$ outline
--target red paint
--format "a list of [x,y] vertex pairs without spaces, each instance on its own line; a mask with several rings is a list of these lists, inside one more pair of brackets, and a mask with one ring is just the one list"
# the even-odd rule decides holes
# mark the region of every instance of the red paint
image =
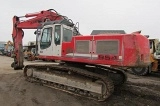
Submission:
[[[48,56],[40,56],[40,58],[44,58],[50,60],[62,60],[66,61],[79,62],[91,64],[101,64],[108,65],[125,66],[130,67],[141,66],[145,66],[149,65],[150,61],[149,60],[149,47],[146,45],[149,45],[149,42],[147,38],[142,35],[138,34],[120,34],[122,35],[116,34],[118,35],[112,35],[106,36],[108,35],[103,35],[95,36],[93,41],[93,36],[79,36],[73,37],[72,41],[65,43],[67,42],[62,43],[62,57]],[[98,54],[97,53],[98,57],[96,60],[88,58],[81,57],[68,57],[66,56],[68,49],[68,48],[75,53],[75,41],[77,41],[78,40],[86,40],[94,42],[92,44],[91,51],[87,54],[90,55],[96,54],[94,51],[96,46],[94,43],[98,40],[118,40],[119,42],[119,50],[117,55],[110,54],[108,55],[102,54]],[[118,58],[120,57],[118,56],[122,56],[122,60]],[[145,55],[147,57],[144,59]]]

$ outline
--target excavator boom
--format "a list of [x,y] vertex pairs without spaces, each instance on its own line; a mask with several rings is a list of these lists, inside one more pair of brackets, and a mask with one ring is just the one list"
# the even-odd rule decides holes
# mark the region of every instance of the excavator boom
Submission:
[[[37,13],[27,14],[25,16],[17,17],[19,16],[14,16],[13,19],[13,30],[12,35],[14,46],[14,53],[15,55],[13,64],[12,62],[12,67],[15,69],[22,69],[24,67],[23,62],[23,44],[22,40],[24,35],[24,33],[22,29],[36,29],[42,25],[41,23],[42,23],[48,20],[52,21],[59,20],[66,18],[66,17],[59,15],[55,10],[51,9],[43,11],[41,11]],[[24,17],[29,18],[31,19],[25,20],[19,20]]]

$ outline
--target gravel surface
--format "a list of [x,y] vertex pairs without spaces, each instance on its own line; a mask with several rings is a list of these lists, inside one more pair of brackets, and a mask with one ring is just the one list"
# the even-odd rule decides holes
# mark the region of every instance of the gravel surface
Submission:
[[[27,82],[23,76],[23,71],[21,70],[13,70],[10,66],[13,61],[13,58],[2,56],[0,56],[0,106],[159,106],[160,96],[160,75],[153,75],[155,74],[148,76],[136,76],[129,73],[128,74],[128,81],[122,86],[118,88],[116,88],[114,93],[113,94],[107,101],[103,102],[99,102],[80,97],[75,96],[64,92],[36,84],[28,82]],[[44,64],[44,62],[39,61],[33,62],[25,61],[24,65],[37,63],[40,64]],[[47,62],[45,63],[49,64],[51,63]]]

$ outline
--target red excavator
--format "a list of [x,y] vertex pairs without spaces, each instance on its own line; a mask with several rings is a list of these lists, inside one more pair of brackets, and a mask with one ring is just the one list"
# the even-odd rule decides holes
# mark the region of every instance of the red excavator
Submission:
[[[78,29],[71,19],[69,19],[65,16],[58,14],[54,9],[48,9],[50,10],[41,11],[37,13],[27,14],[21,17],[15,16],[13,18],[13,31],[12,35],[14,44],[14,52],[15,54],[14,61],[11,66],[15,69],[24,69],[24,75],[28,81],[33,82],[38,82],[46,86],[61,90],[70,93],[99,101],[103,101],[107,99],[114,91],[114,87],[118,87],[122,85],[127,79],[125,72],[120,68],[116,67],[142,67],[150,65],[149,52],[149,47],[148,49],[149,42],[147,38],[139,33],[123,34],[110,34],[88,35],[81,35]],[[42,59],[53,60],[58,60],[62,61],[58,64],[38,64],[26,65],[24,68],[23,61],[23,48],[22,41],[24,34],[23,29],[36,29],[37,41],[37,51],[38,57]],[[30,18],[27,20],[21,20],[22,17]]]

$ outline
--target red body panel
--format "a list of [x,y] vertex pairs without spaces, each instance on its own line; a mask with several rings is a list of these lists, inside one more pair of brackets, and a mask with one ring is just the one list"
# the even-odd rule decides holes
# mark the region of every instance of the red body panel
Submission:
[[[80,62],[88,64],[99,64],[108,65],[121,66],[132,67],[147,66],[150,64],[149,53],[149,43],[148,39],[144,36],[139,34],[118,34],[116,35],[108,35],[82,36],[77,36],[73,37],[71,42],[62,42],[62,55],[61,57],[51,56],[40,56],[40,58],[44,58],[49,60],[53,60],[57,59],[60,60],[76,62]],[[108,44],[108,46],[106,45],[101,45],[104,44]],[[106,48],[108,48],[108,52],[107,50]]]

